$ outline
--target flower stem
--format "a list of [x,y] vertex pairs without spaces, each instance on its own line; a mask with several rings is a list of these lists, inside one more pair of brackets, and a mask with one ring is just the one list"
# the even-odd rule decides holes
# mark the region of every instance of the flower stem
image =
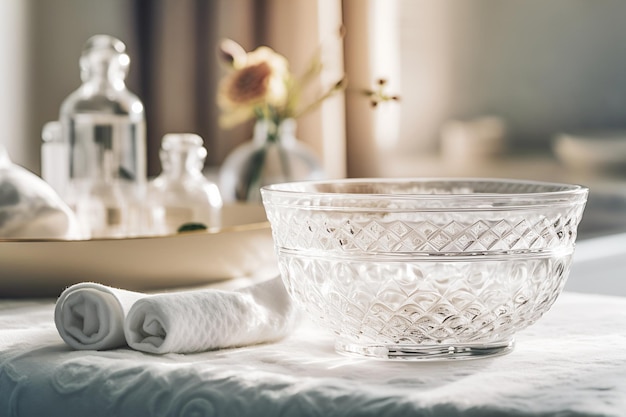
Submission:
[[252,201],[255,192],[260,186],[260,182],[265,162],[267,150],[267,146],[265,145],[257,150],[251,155],[249,163],[240,183],[237,188],[237,199],[244,201]]
[[278,148],[279,157],[283,175],[284,173],[285,181],[288,182],[292,180],[291,165],[288,158],[286,150],[281,143],[277,142],[276,145]]

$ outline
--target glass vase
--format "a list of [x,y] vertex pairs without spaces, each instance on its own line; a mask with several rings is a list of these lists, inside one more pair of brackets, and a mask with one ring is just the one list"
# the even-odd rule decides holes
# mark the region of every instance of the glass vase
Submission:
[[294,181],[324,179],[324,174],[320,163],[313,151],[295,137],[296,123],[295,119],[285,119],[278,123],[265,119],[260,119],[255,123],[252,141],[244,143],[233,150],[224,161],[219,174],[221,192],[225,201],[236,201],[261,204],[260,188],[266,185]]

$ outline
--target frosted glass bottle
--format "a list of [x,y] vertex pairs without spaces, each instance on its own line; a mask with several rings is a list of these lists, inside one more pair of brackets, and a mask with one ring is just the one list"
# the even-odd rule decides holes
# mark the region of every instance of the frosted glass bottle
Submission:
[[68,148],[66,143],[63,139],[61,123],[58,121],[50,121],[45,123],[42,129],[41,166],[41,176],[59,195],[63,195],[67,190],[68,177],[67,173],[69,165],[68,162]]
[[69,153],[67,174],[69,186],[62,196],[78,213],[86,237],[120,237],[141,234],[140,225],[131,219],[137,219],[145,193],[146,179],[146,148],[144,107],[140,99],[126,88],[125,81],[130,62],[124,43],[113,37],[105,35],[95,35],[88,40],[82,52],[80,63],[82,85],[65,99],[61,106],[60,117],[63,139],[67,144]]
[[201,223],[208,227],[220,227],[221,220],[222,199],[217,185],[209,180],[203,175],[202,170],[207,153],[204,147],[202,138],[194,134],[168,134],[163,137],[160,153],[162,168],[161,174],[150,182],[148,189],[148,204],[150,208],[152,223],[152,234],[162,235],[176,233],[183,224],[190,223]]

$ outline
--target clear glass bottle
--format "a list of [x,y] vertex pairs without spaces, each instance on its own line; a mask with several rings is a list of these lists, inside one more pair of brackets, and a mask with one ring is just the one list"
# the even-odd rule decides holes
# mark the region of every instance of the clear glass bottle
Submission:
[[203,141],[200,136],[193,134],[168,134],[163,137],[160,153],[162,168],[161,174],[149,183],[147,197],[152,219],[152,229],[151,233],[159,235],[176,233],[182,224],[191,223],[201,223],[208,227],[219,227],[221,223],[222,198],[217,185],[206,178],[202,171],[207,152],[203,145]]
[[62,197],[75,209],[80,208],[79,219],[84,226],[84,231],[92,237],[119,237],[140,234],[139,224],[134,224],[129,220],[138,217],[131,212],[140,210],[146,183],[146,148],[144,107],[140,99],[126,88],[125,81],[130,62],[124,43],[113,37],[105,35],[97,35],[90,38],[83,49],[80,61],[82,85],[65,99],[61,107],[60,116],[63,138],[68,147],[68,167],[69,187]]

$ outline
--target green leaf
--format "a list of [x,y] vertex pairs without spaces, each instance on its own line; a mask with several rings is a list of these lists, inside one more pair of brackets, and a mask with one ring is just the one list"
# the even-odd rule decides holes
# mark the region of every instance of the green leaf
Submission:
[[180,226],[177,230],[178,233],[182,233],[192,231],[202,230],[206,230],[207,226],[202,223],[196,222],[190,222],[184,224]]

